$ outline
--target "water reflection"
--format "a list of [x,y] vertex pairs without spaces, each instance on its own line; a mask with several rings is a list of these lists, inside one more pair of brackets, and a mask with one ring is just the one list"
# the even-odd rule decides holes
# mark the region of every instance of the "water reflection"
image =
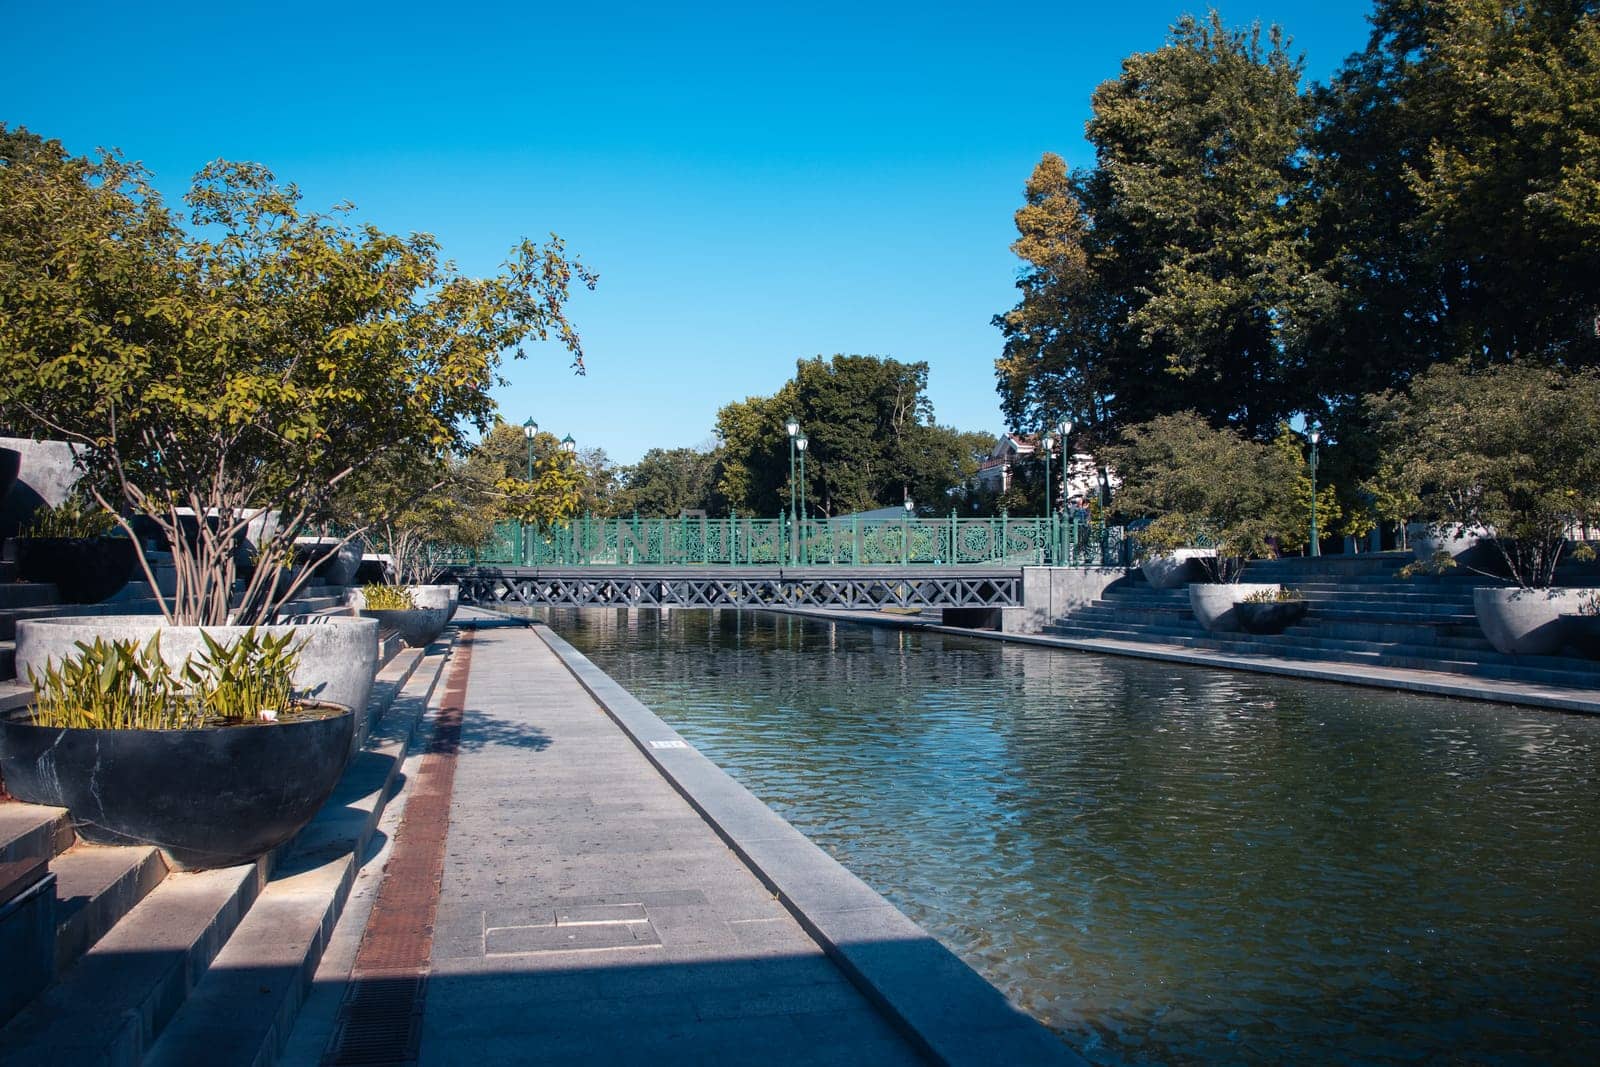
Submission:
[[1490,1060],[1500,1062],[1600,1061],[1600,865],[1600,722],[1593,719],[760,614],[567,611],[551,618],[560,631],[733,775],[1093,1059],[1101,1062]]

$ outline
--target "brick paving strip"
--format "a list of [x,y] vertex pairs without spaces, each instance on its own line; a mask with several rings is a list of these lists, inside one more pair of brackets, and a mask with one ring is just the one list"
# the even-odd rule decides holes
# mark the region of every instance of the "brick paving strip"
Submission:
[[421,1035],[421,1019],[446,842],[472,650],[472,630],[466,630],[457,642],[443,701],[406,807],[404,818],[358,948],[339,1022],[324,1062],[331,1065],[414,1062]]

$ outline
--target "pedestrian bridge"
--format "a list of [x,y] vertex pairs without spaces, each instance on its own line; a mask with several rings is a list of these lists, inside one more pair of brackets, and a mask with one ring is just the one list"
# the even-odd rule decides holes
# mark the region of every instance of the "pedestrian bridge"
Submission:
[[483,606],[529,605],[694,607],[818,607],[867,608],[891,606],[954,608],[1014,607],[1022,604],[1022,567],[971,566],[953,567],[922,566],[800,567],[768,566],[596,566],[578,567],[454,566],[448,572],[460,584],[462,601]]
[[887,607],[993,608],[1023,605],[1022,567],[1093,567],[1126,564],[1126,546],[1122,531],[1060,517],[962,519],[954,515],[941,518],[799,520],[682,516],[671,519],[581,519],[553,526],[501,523],[487,546],[455,553],[445,561],[466,602],[488,605],[751,607],[809,606],[849,608]]

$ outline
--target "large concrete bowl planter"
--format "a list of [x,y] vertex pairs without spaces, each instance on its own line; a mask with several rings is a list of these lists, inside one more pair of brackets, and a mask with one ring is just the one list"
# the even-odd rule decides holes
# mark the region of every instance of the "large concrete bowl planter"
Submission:
[[1586,658],[1600,659],[1600,614],[1579,614],[1562,613],[1561,617],[1565,640]]
[[1203,574],[1203,560],[1216,558],[1216,550],[1200,548],[1179,548],[1168,554],[1148,557],[1140,562],[1141,573],[1152,588],[1164,590],[1177,588],[1192,582],[1201,581]]
[[[339,545],[333,556],[316,566],[315,575],[330,584],[338,586],[349,586],[354,580],[362,559],[362,550],[360,544],[347,542]],[[335,540],[308,536],[295,539],[297,557],[304,559],[307,564],[320,558],[335,547]]]
[[459,603],[459,585],[451,584],[412,585],[407,587],[413,598],[414,603],[419,607],[428,608],[443,608],[446,612],[446,622],[453,618]]
[[73,604],[97,604],[121,590],[131,578],[136,562],[135,543],[128,538],[103,536],[82,538],[47,538],[19,537],[12,540],[9,547],[17,566],[17,577],[24,581],[54,584],[61,602]]
[[17,449],[0,447],[0,501],[3,501],[5,497],[17,479],[20,470],[21,454]]
[[362,617],[377,620],[381,629],[395,631],[409,648],[424,648],[440,636],[447,622],[447,609],[415,607],[410,609],[378,610],[362,608]]
[[1305,617],[1309,607],[1307,600],[1296,600],[1259,602],[1241,601],[1236,604],[1234,610],[1240,626],[1245,632],[1260,635],[1278,634]]
[[[297,623],[255,627],[258,633],[276,636],[293,631],[300,646],[299,665],[292,678],[295,686],[314,700],[339,704],[356,710],[356,739],[364,737],[364,716],[376,672],[378,624],[371,620],[348,617],[320,617]],[[41,674],[48,659],[58,664],[78,654],[77,641],[92,644],[97,637],[109,641],[131,639],[144,646],[156,631],[161,631],[160,647],[164,661],[176,666],[204,650],[200,626],[169,626],[158,616],[120,616],[61,617],[20,621],[17,625],[16,662],[17,677],[26,682],[30,666]],[[202,628],[225,645],[245,634],[249,628],[240,626],[209,626]]]
[[1562,618],[1562,614],[1577,614],[1582,598],[1594,595],[1595,590],[1571,589],[1531,589],[1496,587],[1474,588],[1474,608],[1483,633],[1497,651],[1511,655],[1548,655],[1557,653],[1568,639],[1568,628]]
[[1406,526],[1407,539],[1417,560],[1424,563],[1433,562],[1441,556],[1460,565],[1480,570],[1494,570],[1500,562],[1493,531],[1483,526],[1461,527],[1446,525],[1436,527],[1426,523],[1413,523]]
[[1189,585],[1188,590],[1191,608],[1197,620],[1209,632],[1235,632],[1241,628],[1235,608],[1238,602],[1253,594],[1264,592],[1275,593],[1282,587],[1278,584],[1244,583],[1195,583]]
[[78,836],[91,843],[110,845],[144,844],[158,846],[171,865],[188,871],[246,864],[292,838],[328,800],[349,759],[355,717],[347,707],[330,707],[327,717],[251,725],[172,730],[119,730],[39,726],[28,721],[24,710],[0,720],[0,773],[10,794],[25,802],[66,808]]

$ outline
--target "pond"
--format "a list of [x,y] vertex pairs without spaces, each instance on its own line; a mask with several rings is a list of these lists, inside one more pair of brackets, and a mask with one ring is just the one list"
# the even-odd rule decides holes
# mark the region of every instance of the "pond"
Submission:
[[752,791],[1094,1062],[1600,1062],[1600,719],[778,615],[727,611],[544,611],[557,630]]

